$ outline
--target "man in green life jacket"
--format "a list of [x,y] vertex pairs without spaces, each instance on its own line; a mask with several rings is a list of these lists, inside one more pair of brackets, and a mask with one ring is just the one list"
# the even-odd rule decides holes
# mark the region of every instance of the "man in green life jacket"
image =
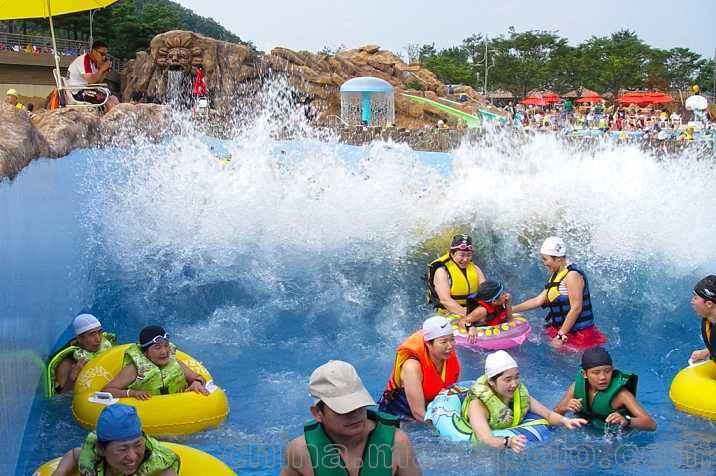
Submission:
[[98,418],[96,431],[88,434],[82,447],[72,449],[63,456],[52,476],[70,476],[78,473],[82,476],[110,476],[114,475],[135,476],[177,476],[180,469],[180,460],[178,456],[161,443],[143,433],[140,420],[134,407],[117,403],[104,408]]
[[309,379],[309,393],[315,399],[310,411],[315,419],[304,424],[304,434],[288,443],[285,454],[285,465],[280,476],[418,476],[422,474],[415,457],[412,446],[407,436],[398,427],[398,420],[390,415],[367,409],[376,404],[365,388],[354,367],[347,362],[332,360],[316,369]]
[[582,357],[582,368],[554,410],[561,415],[571,412],[587,420],[599,430],[611,425],[625,429],[632,428],[641,430],[654,431],[656,427],[656,423],[646,410],[640,405],[636,399],[637,376],[614,369],[611,357],[603,347],[594,347],[585,351]]
[[84,365],[96,355],[112,347],[116,342],[115,335],[103,332],[100,321],[94,316],[90,314],[79,314],[73,321],[73,327],[75,338],[66,346],[50,358],[48,365],[48,397],[58,393],[64,393],[72,390],[77,377]]
[[701,318],[701,331],[703,340],[706,348],[694,351],[691,355],[690,362],[696,362],[711,359],[716,361],[716,275],[709,275],[698,282],[694,288],[691,301],[692,307],[697,315]]
[[134,344],[128,347],[124,356],[124,368],[101,390],[111,393],[115,398],[130,397],[145,401],[155,395],[162,395],[178,393],[186,391],[194,391],[203,395],[210,394],[205,387],[204,378],[175,357],[176,347],[170,342],[169,337],[165,330],[160,326],[151,325],[144,328],[140,331],[139,344]]

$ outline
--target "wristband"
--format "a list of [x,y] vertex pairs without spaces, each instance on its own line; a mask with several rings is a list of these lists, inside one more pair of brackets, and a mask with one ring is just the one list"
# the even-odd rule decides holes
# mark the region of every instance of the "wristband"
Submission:
[[567,342],[568,341],[568,337],[567,335],[560,332],[558,332],[556,336],[556,338],[563,342]]
[[506,436],[504,438],[504,448],[509,448],[509,445],[510,437]]
[[624,427],[622,428],[629,428],[631,425],[632,417],[629,415],[625,415],[624,417],[626,421],[626,424],[622,426]]

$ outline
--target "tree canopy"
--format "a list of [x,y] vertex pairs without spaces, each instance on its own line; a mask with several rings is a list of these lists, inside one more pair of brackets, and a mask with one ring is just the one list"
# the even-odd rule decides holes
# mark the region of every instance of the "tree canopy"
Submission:
[[[110,47],[110,52],[113,56],[124,59],[131,58],[139,50],[147,49],[152,38],[157,34],[176,29],[190,30],[218,40],[244,44],[255,50],[254,45],[233,34],[211,18],[202,17],[174,2],[167,0],[121,0],[109,7],[95,11],[93,17],[93,38],[105,41]],[[55,29],[58,37],[72,40],[87,41],[89,37],[89,12],[71,14],[54,17]],[[49,35],[49,27],[46,19],[1,22],[1,30],[30,35]]]
[[418,58],[423,65],[432,71],[445,83],[460,83],[470,85],[480,92],[484,88],[485,50],[487,45],[488,90],[505,89],[523,97],[532,89],[548,89],[563,92],[583,88],[616,94],[622,89],[649,88],[685,90],[693,84],[698,84],[705,89],[711,89],[713,82],[713,62],[686,48],[678,47],[667,50],[650,47],[631,30],[621,30],[606,36],[594,36],[575,46],[570,46],[566,38],[560,37],[557,31],[532,30],[520,32],[511,27],[507,33],[487,40],[481,35],[470,35],[460,45],[438,50],[433,43],[420,46]]

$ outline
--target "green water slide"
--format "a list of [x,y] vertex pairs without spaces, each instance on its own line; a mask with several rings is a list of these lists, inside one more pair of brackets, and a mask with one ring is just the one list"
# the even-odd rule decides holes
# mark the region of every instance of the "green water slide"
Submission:
[[402,93],[402,96],[406,97],[416,102],[428,105],[460,119],[464,121],[469,128],[477,128],[482,126],[482,118],[480,117],[469,114],[461,110],[451,106],[419,96],[411,95],[406,93]]
[[[505,117],[486,110],[478,109],[481,116],[485,121],[499,122],[499,123],[504,125],[508,121]],[[438,98],[442,101],[449,104],[453,104],[460,107],[462,103],[445,98]]]

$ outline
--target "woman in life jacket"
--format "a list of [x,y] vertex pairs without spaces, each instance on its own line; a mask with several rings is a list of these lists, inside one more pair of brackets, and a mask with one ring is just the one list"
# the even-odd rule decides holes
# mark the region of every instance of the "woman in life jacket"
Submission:
[[78,473],[82,476],[108,476],[117,474],[128,475],[178,476],[180,468],[180,458],[163,444],[143,433],[141,423],[134,407],[117,403],[104,408],[98,418],[96,431],[89,433],[82,446],[71,450],[63,456],[52,476],[70,476]]
[[630,428],[651,431],[656,430],[656,423],[646,410],[642,407],[636,399],[637,376],[614,369],[611,357],[603,347],[593,347],[585,351],[581,360],[581,369],[554,410],[561,415],[571,412],[584,419],[601,430],[610,425],[625,429]]
[[450,386],[459,381],[460,365],[455,352],[455,340],[451,323],[445,316],[436,315],[427,319],[423,324],[422,329],[414,333],[398,347],[393,369],[386,388],[379,403],[380,411],[392,414],[402,419],[423,422],[427,404],[433,400],[441,390]]
[[462,233],[453,237],[449,251],[429,264],[426,278],[431,302],[439,314],[454,314],[464,318],[468,313],[468,300],[473,298],[481,283],[485,281],[485,277],[482,271],[472,262],[473,252],[473,243],[471,237]]
[[550,410],[529,394],[525,386],[521,382],[517,362],[503,349],[486,356],[484,375],[476,380],[462,404],[462,414],[464,419],[468,421],[479,441],[494,448],[509,448],[516,453],[523,452],[528,439],[523,435],[504,437],[493,436],[492,430],[505,429],[519,425],[529,412],[539,415],[551,425],[561,425],[571,430],[577,429],[588,422],[581,418],[567,418]]
[[106,385],[102,390],[110,393],[115,397],[133,397],[140,400],[147,400],[153,395],[164,395],[188,391],[193,391],[205,395],[209,394],[205,387],[206,383],[203,378],[175,357],[175,346],[170,342],[169,337],[165,330],[159,326],[147,326],[140,331],[139,344],[133,344],[125,351],[124,360],[124,367],[115,378]]
[[568,344],[570,348],[582,349],[606,343],[606,337],[594,326],[591,300],[588,283],[585,273],[575,265],[568,262],[566,255],[566,245],[561,238],[553,236],[546,239],[539,250],[543,264],[550,271],[550,277],[543,291],[538,295],[512,307],[514,313],[527,311],[540,307],[546,308],[548,312],[545,318],[546,324],[545,330],[551,339],[550,345],[555,348],[560,348]]
[[475,343],[478,333],[478,328],[482,326],[495,326],[503,323],[512,318],[511,297],[510,293],[504,292],[504,287],[500,282],[488,280],[481,283],[480,287],[474,298],[474,303],[468,303],[469,307],[475,306],[466,317],[464,326],[468,331],[468,340]]
[[112,347],[116,342],[115,335],[103,331],[100,321],[94,316],[90,314],[80,314],[73,319],[73,329],[75,336],[69,343],[49,359],[47,375],[50,380],[47,384],[49,397],[59,393],[64,393],[72,390],[80,370],[96,355]]

